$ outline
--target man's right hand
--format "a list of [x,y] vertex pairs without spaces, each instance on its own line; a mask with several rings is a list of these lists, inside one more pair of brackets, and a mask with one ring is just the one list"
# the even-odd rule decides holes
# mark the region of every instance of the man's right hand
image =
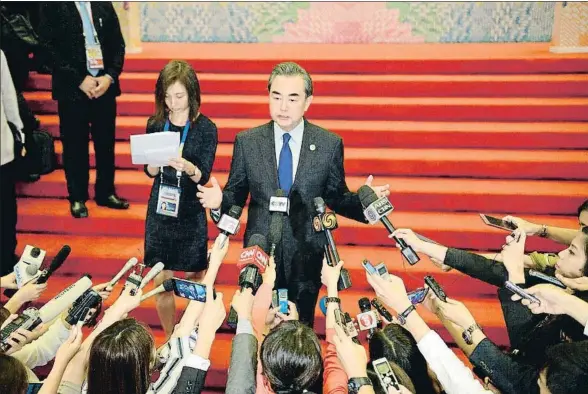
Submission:
[[93,90],[98,86],[98,82],[92,77],[88,75],[79,86],[80,90],[81,90],[85,93],[87,97],[91,99],[94,98]]
[[222,191],[215,177],[211,177],[211,187],[206,187],[201,185],[197,185],[199,191],[196,195],[200,202],[204,208],[215,209],[219,209],[221,206],[223,196]]

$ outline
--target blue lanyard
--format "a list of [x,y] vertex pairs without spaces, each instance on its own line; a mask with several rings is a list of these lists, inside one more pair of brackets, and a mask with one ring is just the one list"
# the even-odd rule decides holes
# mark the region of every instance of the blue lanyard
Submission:
[[[180,144],[181,145],[183,145],[185,143],[190,126],[190,121],[188,120],[185,125],[183,130],[181,139]],[[169,119],[167,119],[163,131],[165,132],[169,131],[170,122]]]

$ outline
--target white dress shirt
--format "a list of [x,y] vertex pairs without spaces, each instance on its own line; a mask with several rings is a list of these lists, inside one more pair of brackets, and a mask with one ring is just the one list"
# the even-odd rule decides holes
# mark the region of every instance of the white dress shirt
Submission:
[[435,331],[431,330],[416,344],[423,355],[429,366],[436,375],[439,381],[447,394],[491,394],[492,392],[483,388],[482,384],[474,378],[472,371],[467,367],[460,360]]
[[[300,123],[292,130],[289,133],[291,137],[288,144],[290,148],[292,153],[293,165],[293,177],[292,182],[294,182],[296,175],[302,145],[302,141],[304,130],[304,121],[301,119]],[[274,134],[275,144],[276,162],[279,168],[279,159],[280,155],[283,145],[283,135],[287,132],[282,129],[275,121],[274,123]]]

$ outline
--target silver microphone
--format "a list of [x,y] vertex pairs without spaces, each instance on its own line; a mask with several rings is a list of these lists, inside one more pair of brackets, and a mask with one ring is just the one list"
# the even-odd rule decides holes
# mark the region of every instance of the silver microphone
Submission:
[[124,266],[110,281],[107,287],[107,288],[111,288],[115,286],[122,276],[132,268],[138,263],[138,259],[132,256]]
[[166,279],[162,284],[148,292],[144,294],[141,298],[141,302],[150,297],[161,293],[164,292],[172,291],[173,289],[173,278],[169,278],[171,279]]
[[156,276],[164,269],[164,264],[161,262],[157,262],[159,263],[155,264],[142,280],[138,288],[138,290],[140,290],[147,285],[148,281],[149,282]]

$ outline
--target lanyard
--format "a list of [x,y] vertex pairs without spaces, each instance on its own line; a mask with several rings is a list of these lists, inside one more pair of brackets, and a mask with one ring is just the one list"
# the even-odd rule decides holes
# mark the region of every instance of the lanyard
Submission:
[[[92,12],[91,8],[91,4],[88,0],[85,4],[89,17],[90,22],[95,40],[96,44],[100,46],[100,41],[99,41],[97,32],[94,25]],[[83,5],[78,4],[81,3],[77,1],[75,2],[74,2],[77,8],[81,15],[81,9],[79,8]],[[85,36],[85,31],[83,31],[83,35]],[[100,22],[102,23],[101,20],[100,18]]]
[[[179,148],[180,156],[181,156],[190,126],[190,121],[188,120],[185,125],[182,134]],[[169,131],[170,123],[169,119],[167,119],[165,124],[164,127],[164,132],[168,132]],[[176,174],[178,181],[178,187],[180,186],[180,182],[182,174],[182,172],[177,170]],[[162,183],[163,181],[163,167],[161,167],[160,176]]]

